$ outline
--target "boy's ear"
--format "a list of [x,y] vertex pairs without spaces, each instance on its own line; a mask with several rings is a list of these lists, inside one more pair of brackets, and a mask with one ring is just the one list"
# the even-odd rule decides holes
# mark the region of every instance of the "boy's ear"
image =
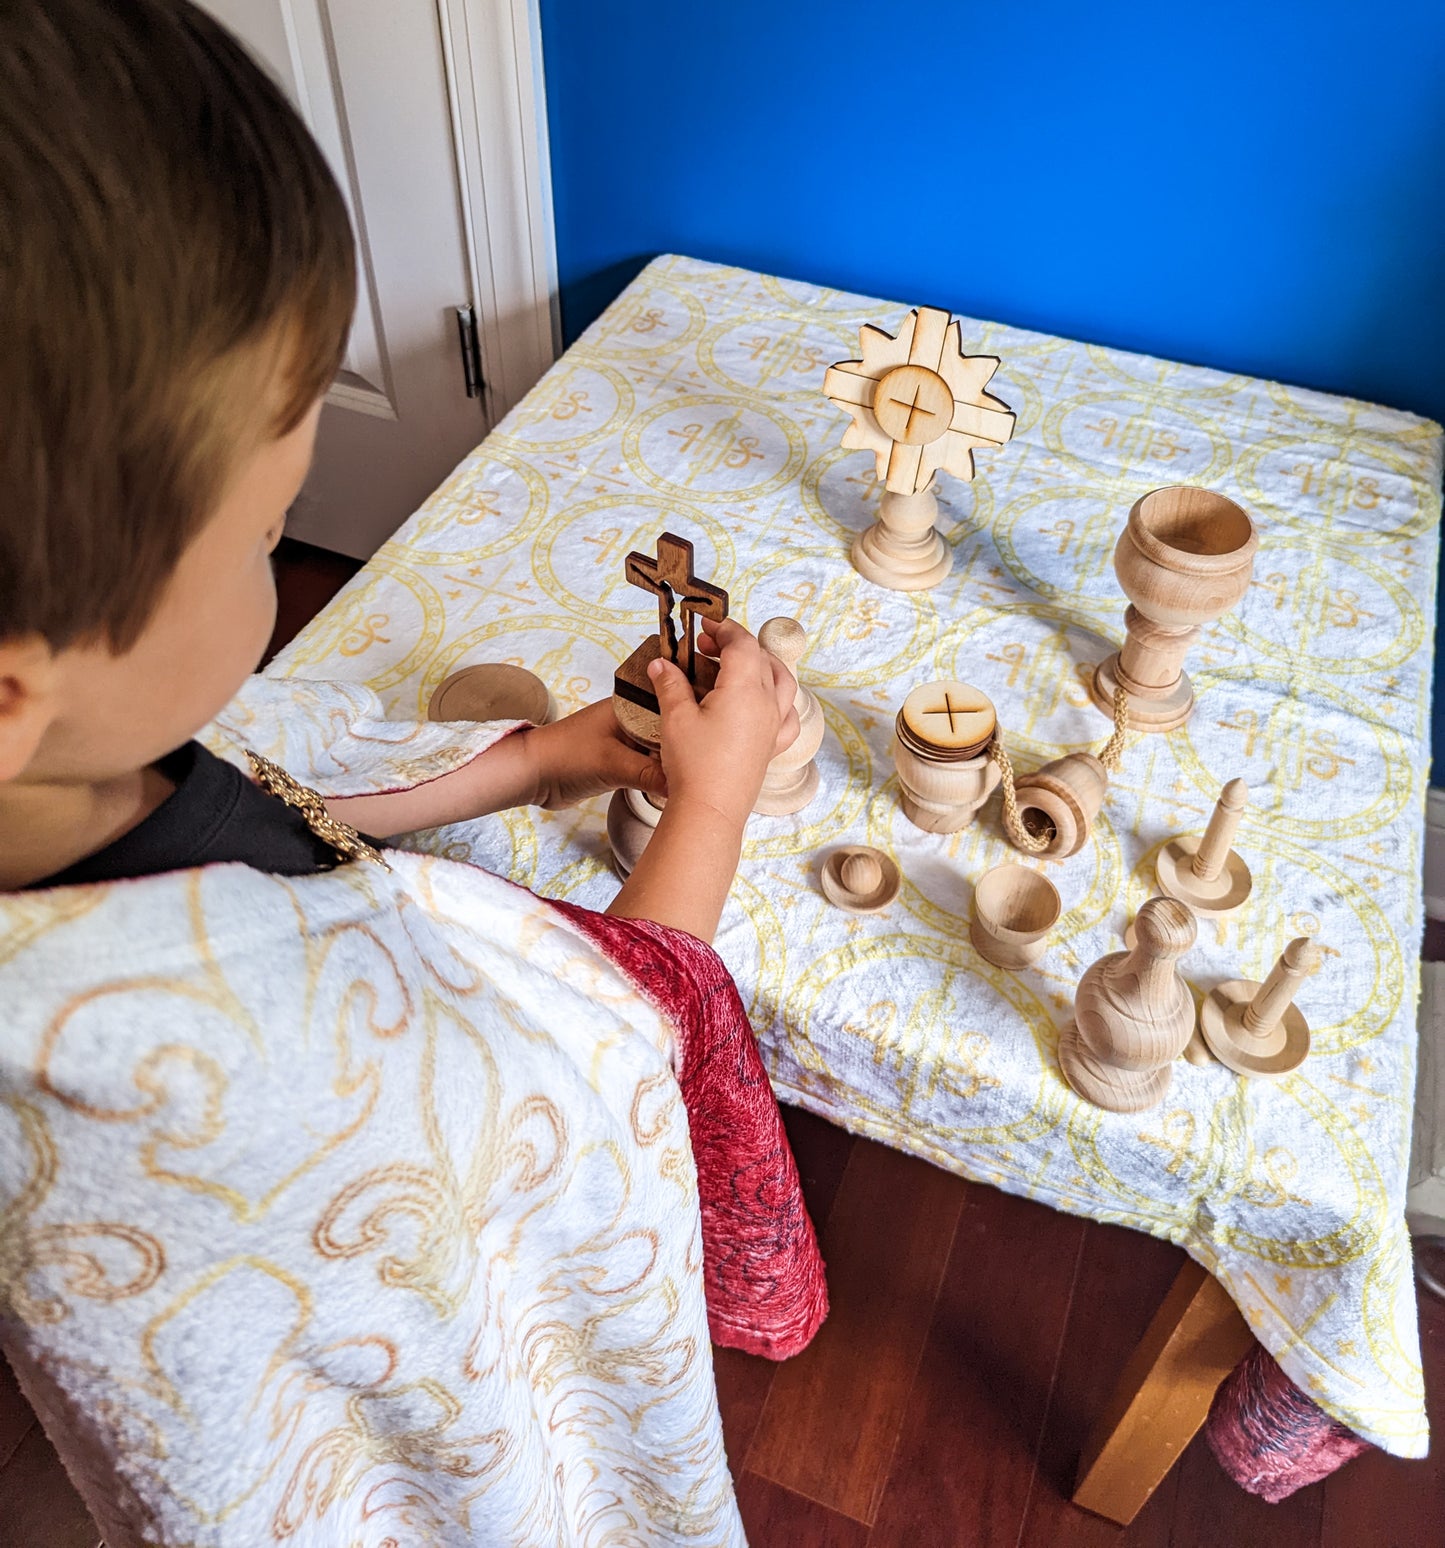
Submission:
[[56,672],[55,655],[42,637],[33,635],[0,640],[0,784],[15,778],[25,771],[56,714],[54,691]]

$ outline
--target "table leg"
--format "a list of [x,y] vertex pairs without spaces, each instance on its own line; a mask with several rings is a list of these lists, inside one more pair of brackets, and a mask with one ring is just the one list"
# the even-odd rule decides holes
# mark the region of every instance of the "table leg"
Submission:
[[1206,1420],[1215,1392],[1248,1350],[1254,1337],[1227,1293],[1206,1270],[1191,1259],[1186,1262],[1129,1361],[1082,1454],[1072,1502],[1121,1525],[1131,1521]]

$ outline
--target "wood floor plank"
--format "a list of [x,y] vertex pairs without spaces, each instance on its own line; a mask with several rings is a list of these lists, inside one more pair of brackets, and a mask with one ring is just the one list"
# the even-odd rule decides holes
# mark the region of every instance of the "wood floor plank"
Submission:
[[918,1548],[930,1544],[967,1544],[971,1548],[1015,1548],[1033,1484],[1035,1459],[1055,1377],[1086,1226],[1084,1221],[985,1186],[970,1184],[893,1464],[869,1540],[870,1548]]
[[737,1483],[737,1499],[751,1548],[865,1548],[869,1540],[868,1528],[862,1524],[828,1509],[754,1473],[744,1473]]
[[0,1542],[19,1548],[98,1548],[101,1536],[39,1424],[32,1426],[0,1473]]
[[1078,1509],[1070,1502],[1080,1451],[1126,1363],[1168,1291],[1185,1257],[1180,1249],[1132,1230],[1090,1222],[1087,1226],[1052,1402],[1040,1440],[1038,1470],[1018,1548],[1164,1548],[1169,1543],[1172,1500],[1177,1481],[1172,1473],[1127,1530]]
[[713,1345],[714,1371],[728,1461],[735,1477],[740,1475],[777,1367],[777,1362]]
[[4,1466],[29,1430],[36,1422],[34,1414],[22,1393],[7,1362],[0,1356],[0,1467]]
[[870,1141],[859,1140],[854,1146],[821,1240],[829,1271],[831,1314],[810,1348],[778,1368],[748,1456],[746,1469],[863,1523],[871,1524],[887,1477],[967,1186],[960,1178]]
[[[1260,1544],[1272,1548],[1320,1548],[1324,1489],[1318,1484],[1274,1505],[1237,1487],[1220,1469],[1202,1433],[1195,1438],[1177,1466],[1178,1482],[1172,1523],[1171,1548],[1218,1548],[1222,1544]],[[1378,1536],[1353,1540],[1350,1548],[1379,1548]],[[1425,1548],[1428,1536],[1409,1539],[1414,1548]]]
[[816,1228],[821,1231],[828,1218],[856,1139],[854,1135],[801,1108],[783,1105],[781,1110],[784,1126],[799,1170],[805,1201]]
[[1321,1548],[1409,1548],[1426,1541],[1421,1532],[1435,1531],[1434,1548],[1445,1543],[1445,1304],[1423,1290],[1419,1291],[1420,1331],[1427,1406],[1431,1435],[1431,1454],[1419,1460],[1396,1459],[1376,1449],[1363,1454],[1311,1491],[1324,1493]]

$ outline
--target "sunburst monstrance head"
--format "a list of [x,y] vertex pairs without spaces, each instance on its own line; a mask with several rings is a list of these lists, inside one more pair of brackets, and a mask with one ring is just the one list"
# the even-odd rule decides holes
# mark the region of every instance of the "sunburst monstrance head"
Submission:
[[850,412],[853,421],[843,436],[842,447],[874,452],[878,482],[897,494],[913,494],[926,488],[940,467],[966,481],[974,478],[973,448],[1002,446],[1012,436],[1016,415],[984,389],[1000,365],[999,357],[963,354],[960,323],[941,309],[920,306],[907,315],[896,337],[869,323],[859,330],[862,359],[838,362],[825,373],[824,394]]

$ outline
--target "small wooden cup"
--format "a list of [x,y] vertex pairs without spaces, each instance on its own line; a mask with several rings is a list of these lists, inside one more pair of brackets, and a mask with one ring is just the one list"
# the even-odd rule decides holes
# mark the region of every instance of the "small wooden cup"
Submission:
[[981,956],[995,966],[1015,972],[1036,962],[1048,946],[1048,937],[1062,914],[1061,898],[1056,888],[1042,873],[1017,864],[1005,864],[986,871],[975,886],[970,940]]
[[484,663],[461,668],[446,678],[433,693],[428,706],[428,718],[433,721],[495,721],[526,720],[537,726],[557,719],[558,707],[543,681],[525,668],[507,663]]

